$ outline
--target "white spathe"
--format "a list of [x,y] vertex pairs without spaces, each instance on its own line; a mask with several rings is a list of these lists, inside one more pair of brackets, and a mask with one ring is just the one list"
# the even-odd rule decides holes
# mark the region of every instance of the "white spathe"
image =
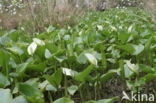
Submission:
[[33,38],[33,40],[37,45],[44,46],[45,45],[44,41],[41,40],[37,38]]
[[90,63],[96,66],[97,66],[97,60],[93,55],[89,53],[85,53],[86,58],[88,59]]
[[33,42],[28,46],[27,51],[29,55],[33,55],[37,48],[37,44],[34,42]]

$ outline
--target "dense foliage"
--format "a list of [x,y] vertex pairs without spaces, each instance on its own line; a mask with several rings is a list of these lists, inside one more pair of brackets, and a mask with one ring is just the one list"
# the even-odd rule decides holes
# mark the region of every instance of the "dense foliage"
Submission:
[[65,29],[51,26],[45,32],[34,35],[29,35],[21,30],[16,30],[8,32],[1,31],[0,44],[0,103],[53,103],[71,103],[112,103],[115,101],[119,101],[123,91],[140,91],[142,92],[155,90],[154,78],[156,78],[156,24],[152,22],[151,17],[146,13],[139,9],[133,8],[131,9],[114,9],[103,12],[92,12],[85,15],[76,26]]

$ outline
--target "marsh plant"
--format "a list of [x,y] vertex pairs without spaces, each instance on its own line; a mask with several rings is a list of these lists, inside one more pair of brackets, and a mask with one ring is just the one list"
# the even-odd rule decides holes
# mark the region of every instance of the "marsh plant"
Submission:
[[[129,8],[125,9],[121,8],[118,9],[114,8],[103,12],[89,12],[82,16],[81,17],[76,25],[62,28],[57,25],[48,26],[43,32],[35,33],[31,35],[23,29],[20,29],[8,31],[4,31],[0,29],[0,91],[0,103],[20,103],[21,100],[24,103],[106,103],[121,102],[122,93],[124,91],[129,94],[133,90],[135,94],[138,91],[145,93],[153,93],[150,91],[155,91],[156,65],[156,32],[155,28],[156,24],[152,21],[152,17],[148,13],[141,9],[135,8]],[[125,103],[130,101],[126,100]]]

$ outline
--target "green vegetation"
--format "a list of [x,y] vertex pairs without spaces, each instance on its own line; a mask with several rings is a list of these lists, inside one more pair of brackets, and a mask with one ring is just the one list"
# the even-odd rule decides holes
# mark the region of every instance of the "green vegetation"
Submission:
[[103,12],[91,12],[82,17],[78,24],[73,27],[69,27],[65,29],[51,26],[44,32],[33,35],[28,34],[24,31],[20,30],[5,32],[1,30],[0,45],[0,103],[112,103],[115,101],[119,102],[123,91],[140,91],[145,92],[155,91],[154,79],[156,78],[156,26],[149,14],[139,9],[133,8],[127,9],[113,9]]

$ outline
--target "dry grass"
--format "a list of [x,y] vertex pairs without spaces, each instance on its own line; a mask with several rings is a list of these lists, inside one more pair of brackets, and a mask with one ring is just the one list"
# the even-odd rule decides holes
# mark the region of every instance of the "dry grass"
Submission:
[[150,13],[153,17],[153,21],[156,22],[156,0],[143,0],[144,5],[144,9]]
[[76,23],[76,19],[75,18],[80,16],[86,11],[82,8],[73,6],[71,3],[68,3],[66,2],[62,4],[61,3],[59,4],[53,0],[44,0],[44,2],[40,3],[33,4],[35,0],[25,0],[24,5],[25,3],[25,8],[21,9],[18,10],[16,15],[11,15],[8,13],[4,13],[0,15],[0,25],[6,28],[7,29],[14,29],[18,27],[19,27],[19,25],[26,29],[27,31],[32,32],[40,32],[44,30],[50,25],[58,25],[64,27],[68,25],[73,25]]
[[50,0],[45,0],[45,2],[38,4],[35,5],[37,6],[33,6],[33,5],[32,1],[29,1],[27,7],[24,12],[26,12],[23,14],[27,14],[27,17],[31,19],[28,20],[33,22],[32,23],[31,25],[34,25],[34,31],[38,31],[39,32],[45,30],[43,29],[47,29],[44,27],[48,27],[50,25],[58,25],[62,27],[69,25],[74,25],[76,21],[75,17],[81,16],[82,15],[84,11],[80,8],[77,8],[73,6],[73,5],[69,3],[57,4],[57,2],[54,2]]
[[[63,3],[58,2],[59,0],[40,0],[43,2],[39,3],[38,4],[38,0],[23,0],[23,2],[25,6],[23,9],[18,9],[17,14],[13,16],[6,12],[2,13],[0,13],[0,25],[7,29],[14,29],[19,27],[23,27],[26,31],[31,32],[39,32],[43,31],[50,25],[58,25],[62,27],[71,26],[72,26],[77,23],[76,19],[77,17],[82,16],[85,12],[87,10],[96,10],[97,4],[100,0],[92,0],[92,2],[88,0],[85,0],[89,2],[85,2],[81,0],[77,0],[79,5],[74,5],[76,4],[72,2],[68,2],[71,0],[61,0]],[[153,16],[154,19],[152,20],[156,21],[156,5],[155,0],[143,0],[145,5],[145,9],[149,11]],[[114,7],[116,4],[117,6],[117,1],[115,0],[105,0],[107,3],[107,9]],[[36,3],[33,1],[37,1]],[[86,3],[87,5],[84,4]]]

